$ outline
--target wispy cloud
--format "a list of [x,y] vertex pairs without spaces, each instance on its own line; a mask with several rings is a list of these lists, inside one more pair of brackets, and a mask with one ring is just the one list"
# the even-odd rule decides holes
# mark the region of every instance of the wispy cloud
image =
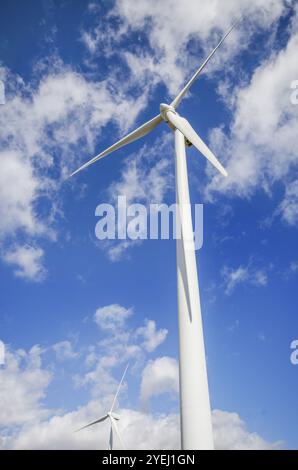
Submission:
[[127,319],[133,314],[133,310],[130,308],[128,309],[118,304],[112,304],[107,306],[101,307],[97,309],[94,315],[94,320],[97,325],[104,330],[109,330],[116,331],[122,329]]
[[229,103],[233,118],[228,135],[222,126],[211,131],[212,146],[217,155],[221,155],[225,159],[229,177],[225,179],[215,176],[208,170],[211,180],[206,189],[206,195],[211,198],[220,192],[232,197],[250,197],[261,188],[270,195],[274,182],[279,182],[284,185],[285,191],[284,199],[280,202],[278,213],[287,223],[294,225],[297,221],[297,185],[293,178],[293,170],[297,165],[296,132],[298,125],[297,109],[290,101],[290,86],[292,78],[298,76],[298,66],[295,58],[298,45],[298,36],[295,29],[291,29],[288,42],[282,50],[272,52],[268,59],[262,62],[260,66],[255,69],[248,84],[243,86],[234,82],[229,94],[234,96],[233,104]]
[[3,259],[6,263],[15,267],[14,273],[18,277],[24,278],[32,281],[39,282],[45,279],[47,272],[43,265],[43,261],[44,253],[42,249],[35,247],[26,245],[24,246],[15,246],[11,247],[8,251],[4,251],[2,255]]
[[[36,66],[34,82],[27,84],[18,76],[14,75],[7,69],[0,69],[0,79],[4,72],[8,83],[6,101],[1,111],[0,118],[1,138],[0,155],[2,166],[0,178],[0,243],[10,243],[12,239],[20,235],[30,244],[33,240],[37,246],[40,237],[55,239],[55,233],[58,229],[57,220],[61,214],[62,206],[55,196],[66,176],[95,151],[95,145],[104,127],[110,123],[116,127],[116,133],[126,131],[134,121],[146,102],[146,94],[130,97],[123,94],[126,82],[113,89],[111,81],[95,81],[67,66],[57,57],[52,57],[51,68]],[[41,213],[38,209],[41,201],[47,201],[49,208]]]
[[233,268],[226,266],[223,267],[221,274],[223,281],[226,295],[229,295],[233,292],[235,288],[241,284],[249,284],[257,286],[266,286],[268,282],[268,268],[258,268],[254,267],[250,262],[247,266],[238,266],[237,268]]
[[[112,304],[98,308],[93,316],[93,320],[105,336],[96,344],[89,347],[86,356],[85,363],[88,369],[82,374],[76,374],[74,378],[76,386],[80,387],[87,386],[97,395],[102,389],[103,382],[110,387],[110,382],[108,370],[130,363],[132,369],[139,369],[144,363],[147,357],[161,345],[166,339],[168,331],[163,328],[158,328],[154,320],[148,319],[140,326],[133,327],[131,322],[134,312],[134,308],[128,308],[118,304]],[[102,377],[106,377],[105,382]]]
[[[240,3],[235,0],[231,0],[225,4],[224,10],[219,0],[215,0],[212,5],[212,9],[202,0],[193,1],[187,0],[182,3],[171,0],[153,4],[147,0],[140,1],[135,4],[129,0],[117,0],[113,8],[108,15],[116,20],[113,27],[106,28],[101,14],[95,15],[94,26],[83,31],[83,40],[91,53],[97,56],[98,52],[103,50],[108,56],[116,53],[114,44],[121,44],[124,38],[133,33],[138,33],[141,40],[137,43],[136,47],[120,53],[130,71],[131,78],[136,84],[145,87],[150,83],[155,85],[163,82],[171,96],[175,94],[188,77],[193,69],[198,67],[198,58],[203,59],[235,19],[241,15],[245,18],[249,18],[249,28],[241,25],[229,39],[229,45],[222,48],[220,59],[217,57],[208,67],[208,72],[222,67],[222,63],[228,63],[243,49],[248,45],[255,28],[269,28],[274,21],[282,15],[286,4],[285,0],[244,0]],[[183,16],[184,21],[176,21]]]
[[145,320],[145,326],[141,327],[136,330],[136,336],[141,336],[144,340],[143,345],[148,352],[153,352],[158,346],[164,342],[166,338],[168,333],[168,329],[163,329],[157,330],[155,321],[151,320]]
[[61,362],[69,360],[76,359],[77,358],[79,354],[78,353],[74,351],[72,344],[69,340],[64,340],[53,345],[52,348],[56,355],[58,361],[62,361]]

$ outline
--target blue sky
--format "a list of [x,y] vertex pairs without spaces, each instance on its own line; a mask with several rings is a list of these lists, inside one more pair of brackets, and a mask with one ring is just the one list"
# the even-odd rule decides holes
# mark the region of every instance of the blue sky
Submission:
[[174,202],[174,178],[173,137],[164,124],[142,141],[135,142],[69,180],[65,177],[82,163],[160,111],[158,103],[170,101],[238,15],[245,18],[196,83],[178,111],[189,120],[230,172],[227,180],[217,175],[193,147],[187,151],[192,202],[204,204],[204,244],[197,254],[212,409],[217,448],[297,448],[297,402],[298,368],[290,362],[291,341],[298,339],[297,298],[298,255],[297,250],[298,197],[297,148],[298,107],[291,102],[291,83],[297,79],[298,13],[296,2],[277,0],[211,2],[180,2],[169,0],[154,6],[148,1],[76,1],[2,1],[0,19],[0,78],[5,85],[6,103],[0,106],[0,156],[3,170],[0,179],[0,338],[6,346],[5,364],[0,366],[0,402],[6,404],[0,412],[1,447],[6,448],[106,448],[107,432],[96,429],[73,436],[72,430],[102,414],[108,405],[127,362],[131,363],[120,401],[122,413],[122,433],[129,448],[169,448],[179,446],[177,376],[177,324],[175,246],[174,240],[148,240],[141,243],[99,242],[95,236],[95,207],[102,202],[113,202],[117,194],[125,194],[130,202]]

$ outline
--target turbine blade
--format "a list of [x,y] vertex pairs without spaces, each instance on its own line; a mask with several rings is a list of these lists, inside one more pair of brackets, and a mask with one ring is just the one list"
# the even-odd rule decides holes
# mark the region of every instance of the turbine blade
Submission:
[[123,441],[119,431],[119,429],[115,419],[112,416],[111,419],[112,426],[114,429],[117,435],[120,442],[121,446],[123,450],[126,450],[126,448]]
[[72,176],[92,164],[116,150],[144,136],[154,129],[162,120],[161,116],[157,115],[152,119],[145,123],[141,126],[108,148],[84,164],[72,173],[70,176]]
[[180,103],[184,96],[191,86],[195,80],[205,67],[218,49],[222,44],[235,27],[238,25],[241,20],[241,18],[235,22],[226,33],[222,38],[218,44],[209,55],[203,63],[198,69],[189,81],[181,91],[172,102],[170,105],[176,109]]
[[167,117],[170,123],[184,135],[188,141],[194,145],[206,159],[207,158],[213,165],[223,176],[227,176],[227,172],[212,152],[203,141],[192,127],[188,121],[172,111],[167,111]]
[[123,381],[127,371],[129,365],[128,363],[125,369],[119,384],[115,395],[110,409],[110,412],[112,412],[114,408],[117,398],[118,395]]
[[97,420],[86,425],[82,427],[75,431],[76,432],[78,432],[86,428],[94,425],[101,422],[105,421],[108,417],[108,415],[106,415],[102,417]]

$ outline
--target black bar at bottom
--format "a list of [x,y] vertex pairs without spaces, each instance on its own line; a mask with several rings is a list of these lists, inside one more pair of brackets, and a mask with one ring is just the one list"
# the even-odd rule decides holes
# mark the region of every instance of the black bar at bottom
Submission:
[[298,469],[298,451],[279,450],[267,451],[159,451],[115,451],[111,452],[107,451],[45,451],[41,450],[33,451],[16,451],[4,450],[0,452],[0,464],[26,465],[31,464],[44,464],[48,465],[59,464],[76,465],[81,463],[85,469],[88,464],[88,470],[94,465],[105,467],[118,465],[123,468],[138,468],[145,465],[166,468],[174,465],[181,466],[201,466],[201,468],[209,468],[210,463],[218,463],[221,467],[226,464],[233,464],[238,465],[243,463],[247,466],[261,465],[266,466],[283,468],[288,465]]

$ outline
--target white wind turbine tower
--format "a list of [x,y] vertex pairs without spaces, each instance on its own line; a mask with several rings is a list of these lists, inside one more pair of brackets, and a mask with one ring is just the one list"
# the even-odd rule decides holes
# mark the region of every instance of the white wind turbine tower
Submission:
[[214,449],[205,352],[199,290],[190,203],[185,144],[195,146],[199,151],[223,176],[227,176],[227,172],[212,152],[197,134],[188,121],[177,113],[177,107],[195,80],[205,67],[220,46],[236,25],[235,23],[228,31],[178,95],[170,104],[160,104],[160,113],[156,116],[80,167],[71,176],[118,149],[146,135],[164,120],[175,133],[175,154],[176,196],[182,235],[176,242],[177,274],[179,333],[179,363],[180,397],[181,442],[182,449]]
[[77,432],[109,419],[110,423],[109,449],[109,450],[113,450],[114,440],[114,430],[119,440],[122,448],[122,449],[126,449],[120,433],[117,423],[120,419],[120,416],[113,411],[115,407],[117,398],[123,381],[128,368],[128,365],[127,365],[123,374],[112,403],[110,410],[103,416],[95,421],[88,424],[82,427],[75,432]]

